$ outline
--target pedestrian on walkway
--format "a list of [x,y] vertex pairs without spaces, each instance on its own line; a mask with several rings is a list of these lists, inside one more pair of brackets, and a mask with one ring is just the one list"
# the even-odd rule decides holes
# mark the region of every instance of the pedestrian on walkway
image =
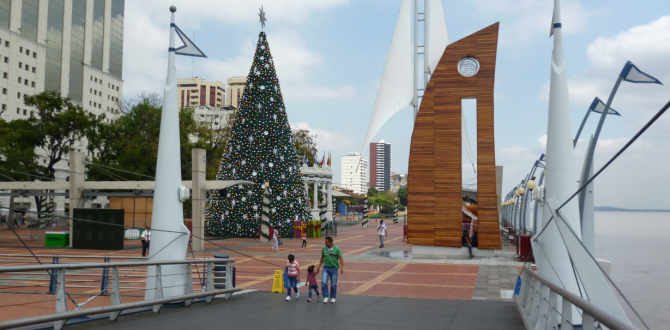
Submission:
[[315,267],[314,265],[310,265],[308,268],[307,280],[306,283],[308,284],[309,288],[309,295],[307,301],[307,302],[311,302],[312,293],[313,289],[316,294],[318,300],[320,299],[320,295],[318,289],[318,283],[316,279],[316,272],[314,271]]
[[471,237],[469,237],[468,232],[464,230],[463,232],[462,241],[462,245],[466,247],[468,247],[470,259],[471,258],[475,257],[474,256],[472,253],[473,242]]
[[286,265],[286,269],[288,277],[288,282],[286,302],[291,300],[291,289],[295,290],[296,294],[296,300],[299,296],[299,294],[297,286],[297,282],[300,275],[300,270],[299,265],[297,261],[295,261],[295,256],[289,253],[288,258]]
[[274,251],[276,247],[276,251],[279,252],[279,244],[278,239],[279,233],[277,229],[275,227],[273,230],[272,237],[275,242],[271,249]]
[[384,247],[384,239],[385,235],[386,237],[388,236],[387,231],[386,224],[385,226],[384,220],[381,220],[380,224],[378,225],[377,229],[379,233],[380,245],[379,247],[382,248]]
[[150,244],[150,238],[151,234],[149,226],[145,226],[145,229],[141,235],[142,251],[142,256],[146,258],[146,253],[149,248]]
[[[323,264],[322,285],[323,294],[324,298],[323,303],[328,303],[330,295],[331,303],[335,303],[336,300],[338,269],[340,270],[340,274],[344,274],[344,262],[340,248],[334,245],[332,237],[325,237],[325,247],[323,247],[321,253],[322,255],[318,266],[317,267],[316,274],[318,274],[321,267]],[[329,278],[331,283],[330,292],[329,296],[328,284]]]
[[302,234],[302,244],[301,248],[306,248],[307,246],[307,240],[306,242],[307,234],[305,229]]

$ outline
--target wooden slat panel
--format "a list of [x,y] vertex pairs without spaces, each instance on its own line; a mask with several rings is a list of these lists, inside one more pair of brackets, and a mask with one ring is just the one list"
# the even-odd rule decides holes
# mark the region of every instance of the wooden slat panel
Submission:
[[123,202],[122,197],[109,197],[110,204],[109,208],[112,209],[122,209],[123,207]]
[[[447,47],[426,89],[415,124],[410,150],[408,190],[408,243],[413,244],[461,247],[462,154],[461,127],[461,98],[477,98],[477,151],[478,175],[479,247],[487,249],[501,249],[496,194],[495,165],[494,114],[493,98],[497,44],[499,23],[496,23]],[[464,77],[458,71],[457,64],[465,56],[474,56],[480,63],[480,71],[473,77]]]

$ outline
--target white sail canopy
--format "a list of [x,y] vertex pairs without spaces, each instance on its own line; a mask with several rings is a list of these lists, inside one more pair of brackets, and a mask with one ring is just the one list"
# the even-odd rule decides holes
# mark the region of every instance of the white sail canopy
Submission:
[[362,154],[384,123],[396,113],[400,110],[411,105],[413,94],[413,70],[411,29],[412,23],[411,0],[403,0],[400,9],[396,24],[394,33],[382,78],[373,111],[365,141]]
[[429,33],[426,54],[429,70],[431,74],[434,72],[449,42],[448,32],[447,27],[442,0],[427,0],[428,8],[429,8],[427,16],[428,28]]

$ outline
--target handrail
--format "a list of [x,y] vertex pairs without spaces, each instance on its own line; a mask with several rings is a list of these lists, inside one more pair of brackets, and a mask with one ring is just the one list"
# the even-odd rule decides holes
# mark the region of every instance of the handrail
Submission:
[[[0,266],[0,273],[12,272],[33,271],[55,270],[66,269],[82,269],[95,268],[124,267],[144,266],[161,265],[189,264],[198,263],[216,262],[215,259],[189,259],[185,260],[157,261],[137,261],[119,262],[97,263],[58,264],[27,265],[11,266]],[[236,261],[233,259],[221,259],[221,262],[226,261]]]
[[[526,266],[522,272],[541,284],[562,297],[564,301],[563,306],[565,313],[566,301],[570,303],[583,311],[585,322],[595,319],[610,329],[633,330],[639,330],[638,328],[621,320],[613,315],[587,300],[545,279]],[[533,288],[535,292],[528,292],[534,285],[529,278],[524,278],[522,286],[522,293],[515,298],[520,311],[523,316],[538,321],[539,317],[540,302],[533,303],[532,307],[527,306],[534,298],[541,298],[540,295],[544,296],[551,293],[541,293],[539,288]],[[531,328],[535,328],[534,326],[530,327],[529,320],[525,318],[524,323]],[[554,328],[549,326],[549,322],[547,322],[547,328]],[[594,319],[587,318],[586,315],[590,316]],[[553,303],[547,301],[548,304]],[[529,296],[534,294],[534,297]],[[529,315],[524,315],[528,312]],[[548,314],[547,319],[550,319]],[[582,328],[587,330],[587,327]]]
[[92,307],[84,309],[69,311],[61,313],[51,314],[4,321],[0,321],[0,329],[9,329],[17,327],[57,321],[59,320],[70,319],[92,315],[120,311],[124,310],[169,303],[172,302],[186,300],[221,294],[227,294],[240,291],[243,288],[231,288],[190,294],[173,297],[132,302],[118,305]]

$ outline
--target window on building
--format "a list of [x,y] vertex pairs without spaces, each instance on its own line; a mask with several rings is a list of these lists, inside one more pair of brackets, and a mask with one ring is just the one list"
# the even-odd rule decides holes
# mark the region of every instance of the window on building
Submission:
[[93,93],[93,91],[91,87],[90,89],[90,93]]
[[27,110],[25,109],[23,109],[23,114],[24,116],[27,115]]
[[7,88],[3,88],[2,91],[2,93],[6,95],[7,93]]
[[97,84],[98,80],[97,78],[96,78],[94,78],[94,82],[96,82]]
[[6,78],[4,79],[8,78],[8,73],[6,72],[3,73],[3,78]]
[[34,111],[30,111],[30,117],[34,117]]
[[4,59],[4,61],[5,63],[9,63],[9,58],[5,56]]
[[89,101],[89,105],[92,105],[92,101]]
[[22,82],[22,78],[20,77],[18,77],[18,83],[21,83]]
[[19,93],[21,92],[17,93],[17,98],[19,98],[20,100],[21,96],[21,93]]
[[2,104],[2,110],[6,110],[6,104]]
[[34,73],[36,73],[36,69],[34,66],[32,69],[33,74]]
[[33,58],[37,58],[37,53],[35,52],[33,52]]
[[33,87],[34,89],[35,85],[35,82],[33,82],[35,81],[31,82],[31,87]]
[[102,84],[103,82],[101,78],[99,82],[102,86]]
[[25,80],[24,81],[24,85],[28,86],[29,81],[27,79]]
[[90,80],[93,81],[93,76],[92,77],[91,75]]
[[23,51],[23,47],[20,47],[20,51],[22,54]]
[[20,114],[20,108],[17,108],[17,114]]
[[119,87],[117,85],[116,90],[117,91],[119,91]]
[[26,71],[30,71],[29,68],[31,66],[27,65],[26,64],[25,69]]
[[95,108],[97,106],[97,102],[94,102],[93,105]]
[[26,55],[30,56],[30,50],[26,49]]
[[19,68],[22,68],[22,62],[19,62],[19,66],[18,64]]
[[10,42],[9,41],[5,41],[5,46],[8,47],[10,46]]
[[108,89],[111,85],[111,83],[108,83]]
[[98,106],[99,109],[101,109],[101,102]]

